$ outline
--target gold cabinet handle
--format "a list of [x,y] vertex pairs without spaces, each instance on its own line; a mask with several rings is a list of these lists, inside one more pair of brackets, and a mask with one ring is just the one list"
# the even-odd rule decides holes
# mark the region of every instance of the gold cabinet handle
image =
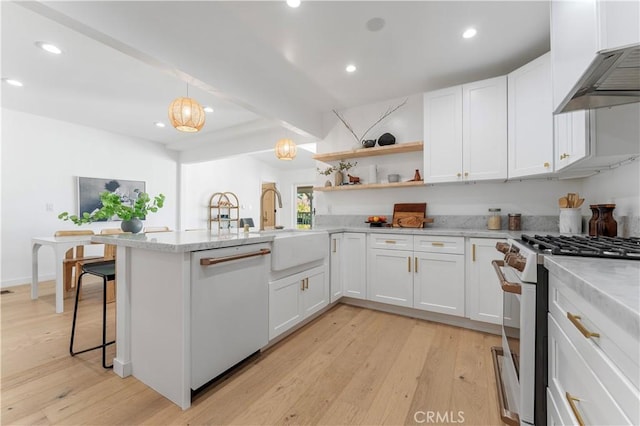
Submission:
[[570,154],[566,153],[564,153],[560,156],[560,160],[562,160],[566,158],[570,157]]
[[408,256],[408,272],[411,272],[411,256]]
[[302,279],[301,282],[301,291],[304,291],[305,289],[305,279]]
[[333,239],[333,253],[336,253],[336,248],[337,240],[335,239]]
[[418,259],[416,256],[414,259],[414,272],[417,273],[418,273]]
[[573,396],[568,392],[566,392],[566,398],[577,421],[580,426],[584,426],[586,424],[585,423],[582,417],[575,404],[576,401],[580,401],[581,400]]
[[468,177],[469,175],[468,171],[467,173],[466,171],[464,174],[465,177]]
[[585,338],[598,337],[599,339],[600,335],[599,333],[595,333],[590,331],[580,322],[581,318],[580,316],[572,314],[569,312],[567,312],[567,317],[579,331],[583,334]]
[[307,289],[308,291],[309,285],[309,278],[305,278],[305,289]]
[[550,163],[548,162],[544,162],[543,166],[544,168],[548,168],[550,167]]
[[474,244],[476,243],[472,244],[472,261],[475,262],[476,260],[476,244]]
[[442,242],[431,242],[432,246],[440,247],[444,247],[445,244]]
[[457,173],[457,177],[461,177],[462,176],[461,173]]
[[394,240],[385,240],[385,243],[390,244],[396,244],[396,241]]

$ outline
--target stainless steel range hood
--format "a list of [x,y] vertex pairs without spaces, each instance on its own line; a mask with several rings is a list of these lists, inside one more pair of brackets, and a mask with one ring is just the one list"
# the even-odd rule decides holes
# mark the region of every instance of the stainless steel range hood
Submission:
[[585,73],[554,113],[562,113],[571,111],[598,108],[640,102],[640,43],[621,48],[600,51]]

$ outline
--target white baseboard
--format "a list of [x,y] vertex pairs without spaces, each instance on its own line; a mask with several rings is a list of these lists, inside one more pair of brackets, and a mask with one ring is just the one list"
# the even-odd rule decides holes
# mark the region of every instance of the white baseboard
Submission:
[[[4,280],[0,283],[0,288],[4,288],[17,286],[21,285],[30,284],[31,282],[31,276],[26,277],[12,279]],[[55,274],[49,274],[45,275],[39,275],[39,282],[46,281],[55,280]]]

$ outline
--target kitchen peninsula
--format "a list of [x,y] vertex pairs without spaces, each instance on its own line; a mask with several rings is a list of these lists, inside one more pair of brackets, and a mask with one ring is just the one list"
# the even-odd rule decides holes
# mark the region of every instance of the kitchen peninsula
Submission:
[[[267,343],[268,275],[271,235],[233,233],[219,236],[208,231],[184,231],[163,233],[128,235],[101,235],[91,238],[96,242],[117,245],[117,352],[113,364],[115,373],[122,377],[132,375],[184,409],[191,405],[191,390],[197,388]],[[225,345],[214,357],[205,350],[223,339],[229,339],[230,332],[238,332],[246,341]],[[219,319],[223,315],[229,316],[224,322]]]

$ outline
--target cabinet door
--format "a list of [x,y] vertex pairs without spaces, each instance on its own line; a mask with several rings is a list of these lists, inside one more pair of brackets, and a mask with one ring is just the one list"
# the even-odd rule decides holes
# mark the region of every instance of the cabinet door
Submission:
[[414,307],[423,310],[458,316],[464,316],[465,293],[464,284],[464,256],[459,254],[444,254],[416,252],[414,256]]
[[413,307],[413,251],[393,250],[369,249],[369,278],[368,299],[379,302],[409,307]]
[[470,180],[507,179],[507,81],[506,76],[493,78],[463,85],[463,179]]
[[496,242],[504,242],[506,240],[478,238],[470,238],[467,253],[466,269],[467,273],[466,284],[466,311],[467,317],[473,320],[496,324],[501,324],[503,316],[503,295],[498,279],[491,263],[491,260],[502,259],[503,255],[495,249]]
[[456,86],[424,94],[424,181],[428,183],[439,182],[452,182],[462,180],[462,86]]
[[508,178],[543,174],[553,172],[553,126],[551,80],[550,53],[547,53],[513,72],[508,75]]
[[330,239],[330,301],[333,302],[343,296],[343,265],[341,259],[343,250],[342,248],[343,234],[331,234]]
[[343,295],[349,297],[360,299],[366,299],[366,234],[360,233],[344,233],[342,243],[342,269]]
[[554,119],[555,159],[555,170],[559,171],[580,160],[587,158],[590,154],[591,150],[590,113],[587,111],[576,111],[555,115]]
[[302,294],[303,319],[320,310],[329,304],[329,284],[327,275],[324,268],[311,270],[306,280]]
[[303,277],[295,276],[286,278],[269,283],[269,339],[273,339],[283,332],[289,329],[302,320],[302,312],[301,299],[299,295],[304,285]]

